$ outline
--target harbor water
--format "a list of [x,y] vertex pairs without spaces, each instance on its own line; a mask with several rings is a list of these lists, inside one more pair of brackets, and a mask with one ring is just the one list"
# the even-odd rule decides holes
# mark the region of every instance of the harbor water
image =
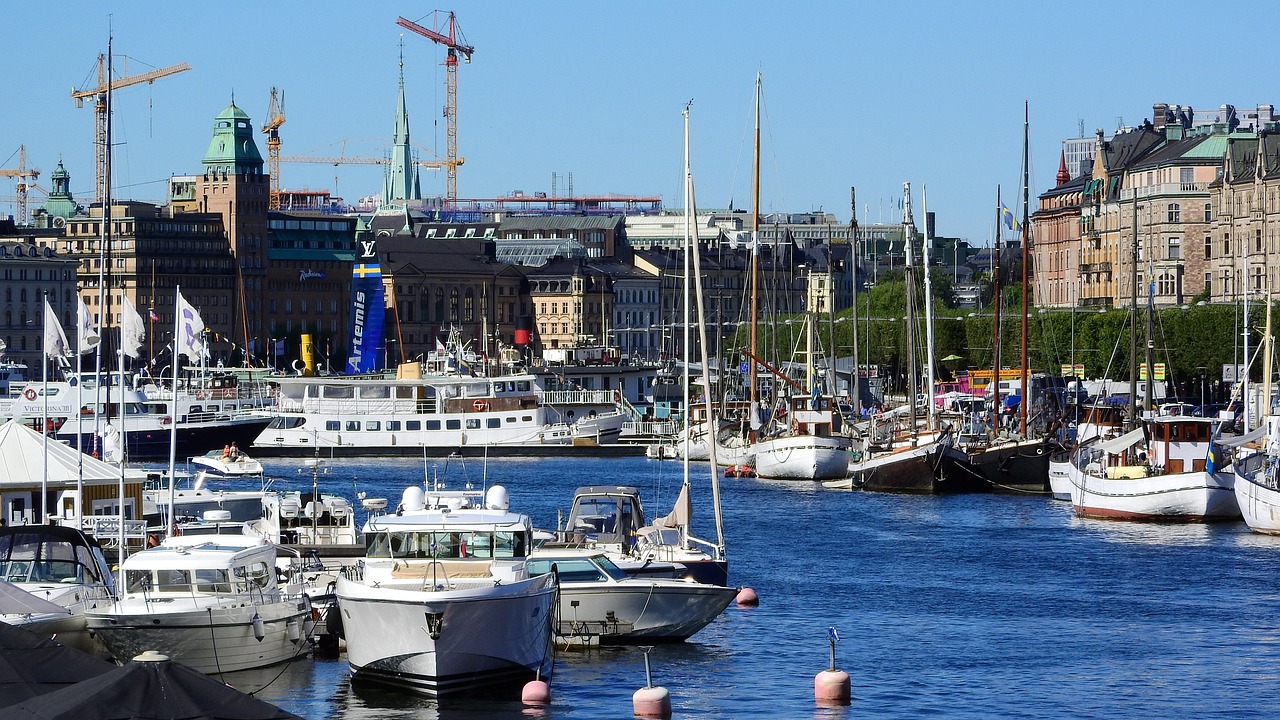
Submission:
[[[1216,718],[1265,717],[1280,714],[1279,539],[1251,534],[1243,524],[1157,525],[1075,519],[1069,505],[1043,496],[971,495],[922,497],[826,490],[815,484],[737,479],[722,481],[731,584],[755,587],[762,601],[754,608],[732,607],[688,643],[656,646],[650,656],[655,684],[668,688],[676,718]],[[625,647],[558,653],[551,706],[537,710],[498,700],[438,701],[382,689],[351,685],[345,660],[306,660],[224,679],[304,718],[631,718],[631,694],[646,683],[642,651]],[[538,527],[551,528],[579,485],[614,484],[638,486],[650,518],[666,513],[680,486],[681,464],[641,458],[489,460],[336,459],[327,462],[320,488],[350,496],[356,490],[397,503],[403,488],[433,473],[450,487],[501,483],[510,491],[513,509],[531,515]],[[828,627],[837,628],[836,664],[852,676],[852,703],[839,709],[815,706],[812,678],[829,663]],[[694,467],[694,510],[700,536],[714,538],[707,470]],[[267,458],[263,464],[281,487],[310,488],[311,478],[296,461]]]

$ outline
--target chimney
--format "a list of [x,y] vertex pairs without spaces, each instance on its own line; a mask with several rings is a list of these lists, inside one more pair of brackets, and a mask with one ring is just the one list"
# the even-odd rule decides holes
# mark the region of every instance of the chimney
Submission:
[[1169,110],[1168,104],[1164,103],[1155,103],[1153,106],[1153,115],[1152,117],[1154,129],[1158,130],[1164,127],[1166,123]]

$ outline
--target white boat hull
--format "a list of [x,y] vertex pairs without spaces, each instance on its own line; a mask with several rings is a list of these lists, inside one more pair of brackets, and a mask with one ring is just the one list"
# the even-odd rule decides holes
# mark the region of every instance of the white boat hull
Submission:
[[[164,605],[178,605],[177,609],[166,607],[160,610],[154,602],[150,612],[142,600],[125,600],[104,611],[89,613],[88,618],[89,628],[102,639],[117,660],[126,661],[148,650],[158,651],[207,675],[268,666],[293,659],[307,652],[311,621],[310,609],[304,600],[287,600],[257,604],[230,601],[204,605],[186,600],[177,600]],[[257,639],[252,621],[256,614],[262,620],[264,635],[261,641]]]
[[495,586],[490,580],[471,588],[439,591],[421,589],[422,583],[381,584],[376,587],[341,577],[336,590],[347,647],[348,663],[355,679],[381,683],[433,696],[461,693],[484,686],[529,680],[539,671],[544,678],[550,678],[553,646],[552,621],[556,590],[552,575]]
[[1256,457],[1249,465],[1252,470],[1247,472],[1242,470],[1237,474],[1234,486],[1235,495],[1243,518],[1251,531],[1263,534],[1280,535],[1280,489],[1275,474],[1274,457]]
[[632,579],[619,583],[562,584],[560,594],[560,621],[558,633],[562,638],[597,638],[600,643],[621,643],[646,640],[663,641],[685,640],[714,620],[737,595],[738,589],[673,580],[669,581]]
[[848,438],[796,435],[769,439],[753,444],[751,448],[755,457],[755,468],[758,477],[769,479],[821,480],[844,478],[848,473],[850,457]]
[[1071,485],[1070,470],[1071,464],[1069,460],[1055,460],[1051,459],[1049,465],[1049,480],[1052,497],[1057,500],[1071,501]]
[[1241,514],[1240,506],[1236,499],[1232,474],[1200,471],[1127,478],[1106,478],[1083,470],[1073,463],[1068,468],[1071,498],[1076,514],[1083,517],[1178,522],[1204,522],[1237,519]]

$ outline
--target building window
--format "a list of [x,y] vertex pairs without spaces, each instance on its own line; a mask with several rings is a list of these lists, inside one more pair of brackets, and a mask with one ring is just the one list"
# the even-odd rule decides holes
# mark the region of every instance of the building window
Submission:
[[1212,292],[1212,282],[1211,277],[1212,275],[1210,271],[1206,271],[1204,274],[1204,287],[1203,291],[1206,296],[1211,296]]
[[1206,223],[1212,221],[1212,203],[1204,203],[1204,220]]
[[1211,235],[1207,234],[1204,237],[1204,259],[1211,259]]
[[1223,238],[1223,257],[1230,257],[1231,253],[1231,248],[1230,237],[1229,233],[1224,233]]
[[455,288],[450,291],[450,312],[449,319],[453,321],[458,321],[459,315],[459,295],[458,290]]
[[1255,229],[1255,252],[1261,252],[1263,244],[1263,234],[1261,229]]
[[434,317],[436,321],[442,321],[445,319],[444,298],[444,292],[442,288],[437,288],[435,294],[435,306]]
[[1177,203],[1169,203],[1167,210],[1167,221],[1170,223],[1176,223],[1180,222],[1180,205]]
[[474,292],[472,288],[468,288],[465,293],[463,312],[463,322],[473,322],[475,313]]
[[1167,240],[1167,259],[1174,260],[1180,259],[1180,236],[1170,236]]

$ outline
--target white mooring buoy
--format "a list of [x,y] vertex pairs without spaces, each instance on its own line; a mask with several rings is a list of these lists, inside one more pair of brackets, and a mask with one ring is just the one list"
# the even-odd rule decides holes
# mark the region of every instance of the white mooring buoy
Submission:
[[847,672],[836,669],[835,658],[835,647],[839,638],[838,633],[834,627],[828,627],[828,633],[830,648],[830,661],[829,668],[820,672],[815,676],[814,683],[815,700],[820,705],[849,705],[851,698],[851,690],[850,677]]
[[633,695],[633,714],[638,717],[653,718],[671,718],[672,711],[669,693],[666,688],[653,685],[649,657],[649,652],[654,648],[650,646],[642,646],[638,648],[644,653],[644,658],[646,678],[646,686],[636,691]]

